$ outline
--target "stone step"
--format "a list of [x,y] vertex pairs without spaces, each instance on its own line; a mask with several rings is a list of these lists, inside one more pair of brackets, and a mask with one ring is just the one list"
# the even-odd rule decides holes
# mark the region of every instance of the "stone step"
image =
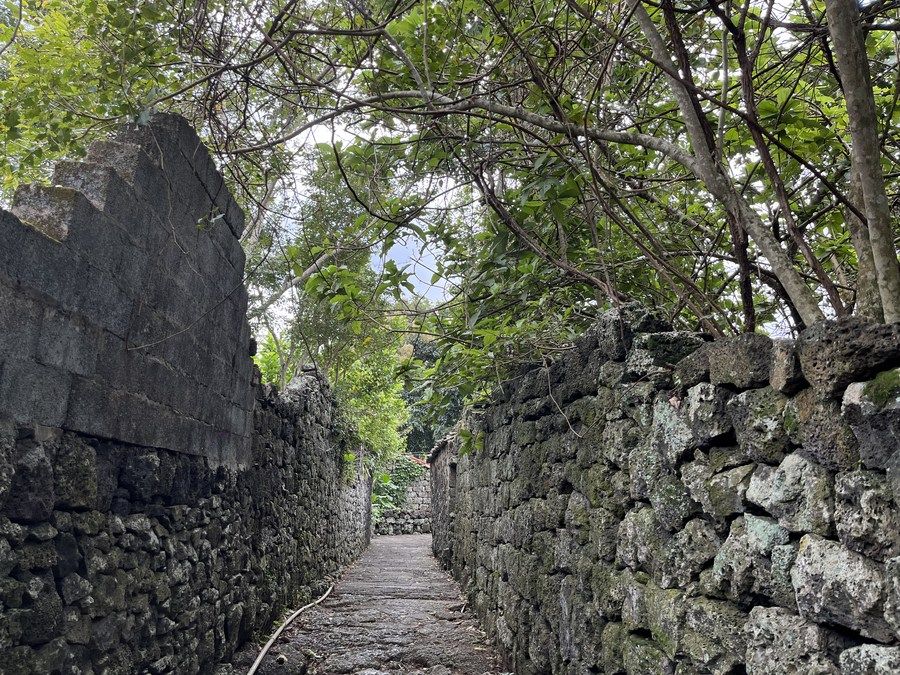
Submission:
[[26,184],[18,187],[14,195],[11,212],[23,222],[51,238],[60,242],[66,239],[79,207],[79,201],[88,199],[78,191],[68,187],[50,186],[35,184]]
[[104,210],[109,192],[119,180],[118,174],[110,167],[99,163],[64,160],[57,163],[54,169],[52,179],[53,185],[74,189],[82,194],[100,211]]
[[142,150],[140,146],[132,143],[108,140],[99,140],[91,143],[88,149],[87,162],[97,164],[111,168],[129,185],[133,185],[135,180],[135,173],[140,161]]

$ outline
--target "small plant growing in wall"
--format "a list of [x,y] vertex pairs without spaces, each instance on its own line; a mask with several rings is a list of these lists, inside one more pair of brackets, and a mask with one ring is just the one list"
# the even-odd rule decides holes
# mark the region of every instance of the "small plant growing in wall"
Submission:
[[460,443],[459,454],[463,456],[483,450],[484,446],[484,432],[479,430],[474,432],[464,427],[459,427],[459,433]]

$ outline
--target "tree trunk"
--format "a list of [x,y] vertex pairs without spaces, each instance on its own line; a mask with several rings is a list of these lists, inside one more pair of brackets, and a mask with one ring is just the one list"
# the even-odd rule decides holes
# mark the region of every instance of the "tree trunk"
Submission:
[[868,237],[871,244],[872,256],[885,322],[900,322],[900,267],[894,245],[889,204],[883,178],[877,116],[865,43],[865,37],[861,27],[859,9],[856,0],[826,0],[826,13],[829,31],[834,47],[834,52],[844,88],[850,127],[851,143],[851,169],[859,179],[867,223]]
[[[750,205],[740,194],[708,148],[707,135],[692,103],[689,92],[679,80],[667,74],[667,79],[680,110],[695,157],[695,174],[703,182],[710,194],[718,200],[734,220],[751,238],[768,261],[774,274],[780,281],[806,324],[812,324],[824,317],[815,295],[805,283],[797,270],[768,227]],[[651,48],[654,58],[672,73],[678,73],[677,69],[658,30],[640,0],[631,0],[630,6],[634,8],[634,15]]]
[[[868,231],[864,222],[862,222],[850,208],[844,208],[844,215],[857,256],[857,266],[855,314],[879,322],[883,321],[884,317]],[[857,209],[864,210],[860,181],[855,171],[850,171],[850,189],[848,197]]]

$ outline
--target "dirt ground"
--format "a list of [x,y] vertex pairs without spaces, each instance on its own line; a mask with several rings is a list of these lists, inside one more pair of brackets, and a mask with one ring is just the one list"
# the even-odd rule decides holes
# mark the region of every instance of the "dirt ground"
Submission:
[[[466,609],[457,584],[437,563],[431,554],[431,535],[377,536],[362,557],[344,576],[324,603],[303,613],[281,636],[258,671],[262,675],[334,675],[343,674],[366,675],[408,674],[449,675],[480,675],[501,673],[497,660],[471,612]],[[258,654],[246,649],[234,662],[234,672],[246,672]]]

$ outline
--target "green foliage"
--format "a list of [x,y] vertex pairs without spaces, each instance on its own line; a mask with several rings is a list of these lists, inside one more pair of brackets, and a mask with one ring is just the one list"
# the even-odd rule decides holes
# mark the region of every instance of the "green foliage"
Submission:
[[[800,326],[777,269],[756,243],[732,239],[734,211],[678,154],[695,157],[683,112],[626,3],[447,0],[366,5],[365,10],[339,3],[204,3],[188,14],[153,0],[124,5],[101,0],[28,0],[21,35],[0,59],[0,178],[5,189],[46,172],[48,159],[83,151],[85,142],[117,121],[143,119],[157,106],[187,114],[214,148],[251,223],[246,236],[254,328],[265,337],[258,362],[267,379],[284,385],[304,365],[315,364],[328,374],[355,423],[385,458],[397,452],[406,415],[399,401],[401,380],[415,380],[403,391],[420,447],[427,445],[433,424],[445,429],[462,403],[478,402],[524,365],[552,361],[604,309],[630,298],[661,310],[677,327],[726,334],[759,328],[789,333]],[[689,67],[695,102],[725,181],[773,235],[794,271],[827,303],[821,282],[833,283],[843,305],[854,307],[860,258],[842,200],[849,190],[848,112],[824,31],[823,2],[777,2],[778,25],[763,22],[756,4],[703,3],[662,16],[669,3],[642,2],[673,61]],[[885,189],[895,203],[900,190],[899,32],[876,28],[897,23],[896,3],[862,3],[873,92],[881,127]],[[416,301],[411,269],[390,259],[395,247],[430,253],[431,282],[446,289],[446,301],[427,307]],[[747,74],[763,137],[777,180],[764,165],[747,117],[736,43],[751,45],[754,61]],[[416,368],[399,353],[398,330],[427,337],[431,354]],[[12,4],[0,8],[0,44],[12,35]],[[741,23],[739,41],[726,27],[726,21]],[[789,214],[798,232],[788,232]]]
[[[400,454],[404,447],[405,439],[402,432],[409,415],[406,403],[402,395],[403,382],[397,377],[397,368],[399,364],[398,343],[380,349],[372,348],[366,351],[346,369],[343,377],[335,383],[336,393],[341,404],[343,413],[356,429],[363,444],[381,464]],[[363,343],[372,344],[364,338]]]
[[373,507],[373,517],[376,523],[380,520],[384,512],[402,507],[405,502],[408,488],[414,481],[424,474],[427,469],[407,456],[400,456],[386,470],[376,473],[373,483],[372,503]]
[[268,334],[254,357],[254,361],[260,370],[263,382],[277,385],[281,388],[285,387],[284,377],[278,351],[279,347],[273,334]]
[[[142,119],[154,99],[177,84],[172,67],[166,67],[176,49],[176,40],[168,25],[175,20],[166,3],[146,0],[132,4],[102,0],[24,0],[23,9],[24,18],[14,42],[0,60],[0,188],[8,192],[20,182],[42,176],[49,161],[63,155],[74,156],[83,152],[86,141],[118,121]],[[0,45],[13,37],[13,2],[5,1],[7,12],[0,11]]]
[[[403,382],[397,373],[403,359],[399,353],[400,337],[395,335],[392,341],[385,340],[379,347],[372,337],[358,338],[359,344],[353,361],[349,364],[337,364],[328,371],[348,434],[355,437],[362,443],[373,466],[381,466],[395,458],[405,447],[404,428],[410,416],[403,396]],[[285,387],[299,372],[286,369],[279,351],[292,350],[289,339],[268,334],[255,359],[262,373],[263,381]],[[335,373],[341,373],[339,378],[334,377]]]

